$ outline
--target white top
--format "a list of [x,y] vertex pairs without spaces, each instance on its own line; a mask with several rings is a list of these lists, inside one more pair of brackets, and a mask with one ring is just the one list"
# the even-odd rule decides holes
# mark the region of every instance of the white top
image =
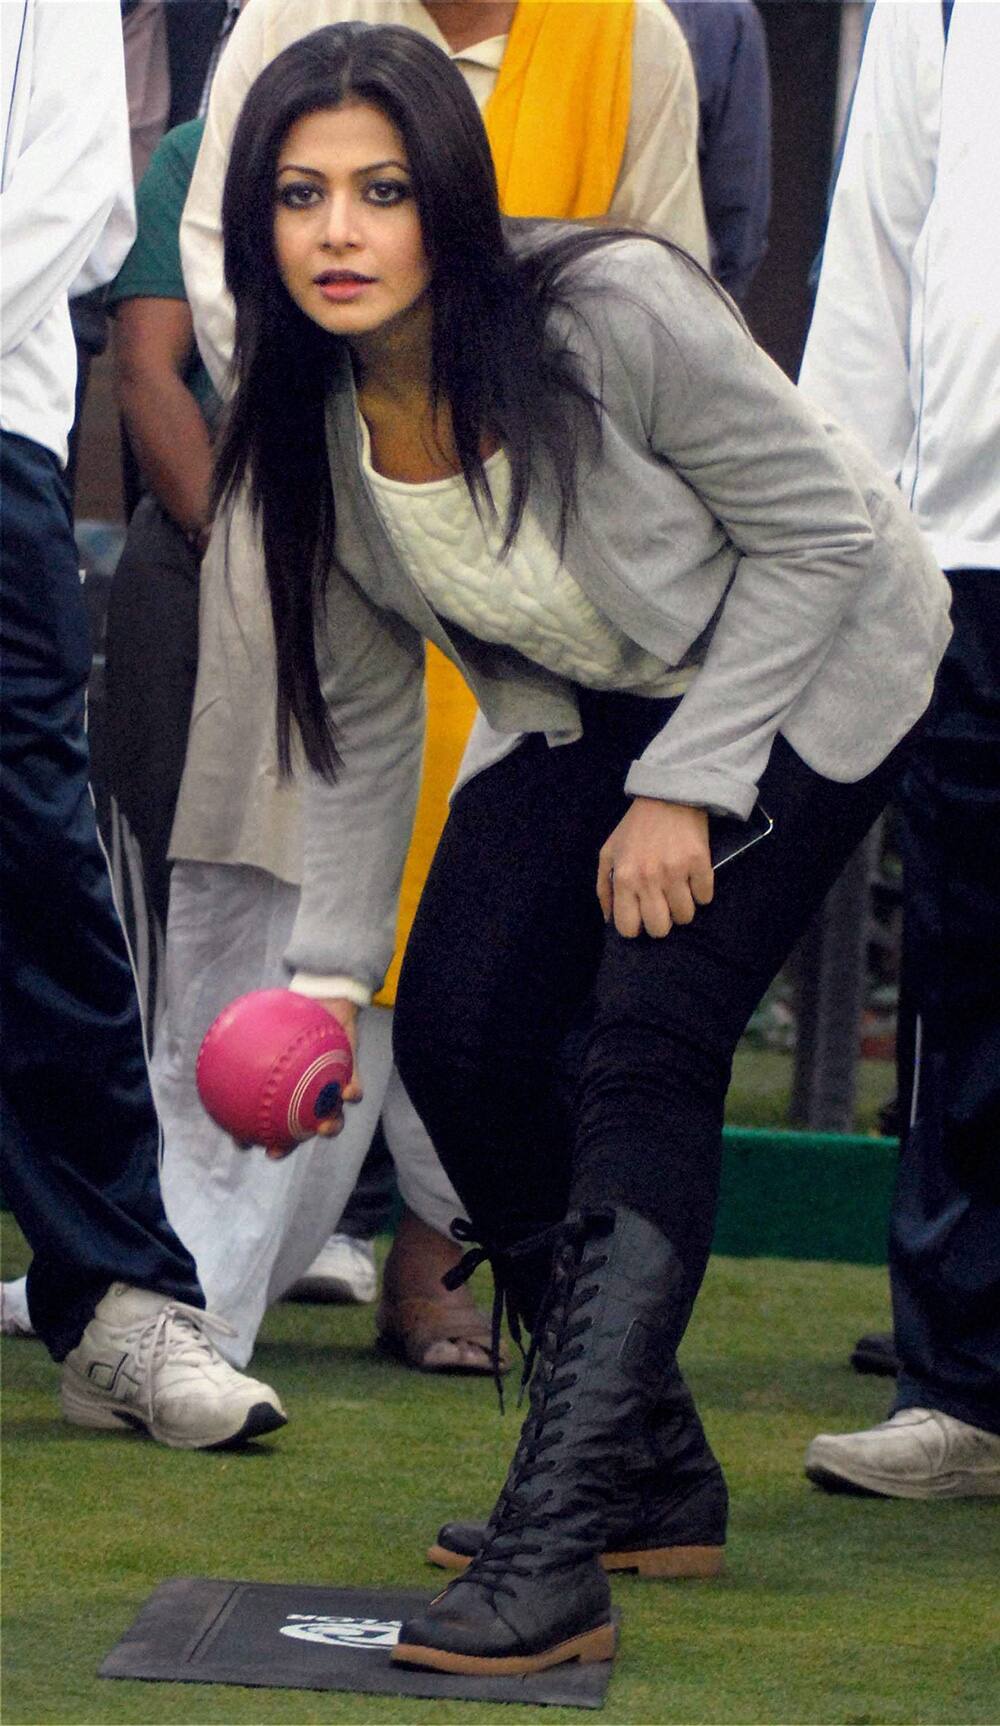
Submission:
[[380,516],[401,561],[436,613],[482,640],[506,646],[559,675],[587,688],[661,697],[681,695],[695,676],[694,666],[672,670],[632,641],[591,603],[528,508],[507,556],[500,556],[512,484],[509,458],[501,448],[484,463],[497,514],[476,510],[462,474],[423,483],[403,483],[378,473],[372,465],[368,427],[359,415],[363,469]]
[[[697,673],[695,664],[672,671],[633,642],[594,607],[560,559],[529,510],[525,512],[516,540],[506,557],[500,557],[511,484],[510,459],[500,449],[484,463],[498,514],[478,516],[462,474],[424,483],[401,482],[379,474],[372,464],[368,427],[358,415],[362,466],[376,509],[403,565],[436,612],[484,640],[500,643],[584,687],[661,698],[682,695]],[[298,971],[289,985],[294,991],[315,998],[346,998],[363,1007],[371,1000],[371,991],[352,977]],[[503,754],[516,747],[522,738],[516,734],[503,740]]]
[[[212,88],[205,131],[183,216],[181,242],[184,277],[199,347],[216,387],[225,394],[233,341],[233,306],[224,286],[220,210],[231,136],[247,90],[264,67],[292,42],[321,26],[352,20],[407,26],[436,43],[457,65],[482,110],[494,87],[507,36],[496,37],[454,53],[420,0],[252,0],[243,11],[224,52]],[[697,158],[698,104],[693,68],[683,34],[662,0],[636,0],[633,52],[631,114],[619,178],[608,215],[618,222],[648,226],[685,246],[707,267],[709,258]]]
[[135,234],[119,0],[0,0],[0,119],[3,147],[0,206],[3,270],[0,285],[0,423],[5,431],[32,439],[65,461],[74,408],[76,357],[68,310],[69,291],[83,292],[115,276]]
[[1000,89],[1000,4],[956,0],[945,48],[941,6],[928,0],[879,0],[869,31],[832,210],[817,301],[799,382],[805,394],[862,438],[905,493],[943,568],[1000,568]]

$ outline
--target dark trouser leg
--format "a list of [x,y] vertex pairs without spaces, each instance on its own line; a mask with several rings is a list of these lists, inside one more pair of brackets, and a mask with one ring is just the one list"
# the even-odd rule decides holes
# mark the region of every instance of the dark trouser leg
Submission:
[[[409,938],[394,1020],[395,1057],[410,1096],[474,1224],[502,1241],[516,1241],[565,1216],[569,1187],[569,1126],[565,1088],[560,1081],[560,1045],[593,979],[600,955],[604,927],[594,892],[597,850],[621,814],[622,798],[612,772],[597,779],[583,744],[552,750],[536,736],[459,793],[439,845]],[[562,811],[573,836],[559,830]]]
[[952,576],[954,635],[938,677],[935,699],[902,786],[905,988],[916,1017],[914,1075],[909,1094],[901,1094],[903,1141],[891,1230],[890,1263],[897,1347],[902,1362],[895,1407],[929,1406],[987,1430],[1000,1432],[1000,903],[1000,571],[962,571]]
[[838,784],[815,775],[779,737],[760,785],[761,802],[776,822],[771,836],[718,872],[714,902],[661,942],[642,937],[632,942],[609,930],[594,995],[595,1006],[580,1079],[571,1206],[607,1200],[628,1205],[657,1223],[676,1247],[687,1273],[689,1302],[693,1302],[710,1252],[717,1202],[724,1104],[736,1044],[759,1000],[884,804],[900,770],[894,758],[858,785]]
[[184,764],[197,669],[200,563],[178,527],[167,517],[154,498],[146,496],[134,513],[113,581],[108,606],[106,643],[105,756],[108,786],[141,850],[145,898],[162,931],[166,929],[169,891],[169,843]]
[[362,1241],[370,1241],[383,1230],[389,1219],[397,1194],[395,1168],[380,1125],[376,1130],[355,1186],[338,1223],[337,1233]]
[[[814,774],[779,738],[760,788],[776,826],[773,835],[719,871],[715,901],[663,940],[625,940],[593,918],[598,847],[624,811],[623,782],[629,761],[663,722],[664,711],[619,700],[583,701],[584,739],[550,754],[535,738],[458,796],[410,938],[396,1010],[396,1053],[401,1075],[482,1238],[503,1249],[570,1204],[540,1320],[529,1416],[482,1546],[463,1577],[403,1629],[394,1658],[446,1670],[487,1670],[499,1659],[522,1671],[538,1660],[603,1658],[610,1652],[607,1590],[594,1556],[607,1546],[635,1469],[629,1524],[642,1521],[654,1481],[669,1513],[663,1547],[692,1541],[689,1519],[671,1491],[689,1433],[696,1467],[695,1495],[718,1474],[688,1398],[669,1420],[675,1356],[707,1261],[716,1210],[723,1105],[735,1042],[761,993],[883,804],[900,765],[893,760],[858,786],[836,786]],[[575,1083],[560,1098],[561,1058],[576,1046]],[[671,1436],[661,1470],[652,1461],[660,1414]]]
[[[580,744],[552,750],[536,738],[467,786],[457,798],[411,934],[396,1012],[397,1059],[408,1090],[476,1227],[494,1241],[518,1239],[580,1205],[624,1204],[653,1221],[673,1243],[685,1269],[688,1308],[703,1274],[713,1233],[720,1163],[723,1106],[734,1048],[749,1015],[839,871],[879,812],[900,769],[896,755],[861,784],[841,785],[819,778],[778,738],[761,785],[761,800],[776,822],[771,836],[719,871],[714,902],[663,940],[625,940],[603,926],[594,895],[598,849],[627,806],[621,789],[629,762],[665,719],[664,705],[617,699],[584,702],[587,733]],[[566,1051],[581,1050],[567,1084]]]
[[118,1279],[203,1305],[193,1262],[166,1222],[158,1184],[159,1131],[149,1088],[133,978],[109,886],[88,789],[83,702],[90,650],[65,491],[54,456],[26,439],[2,438],[3,540],[2,876],[5,908],[3,1076],[4,1190],[35,1254],[28,1283],[33,1323],[57,1359],[74,1347],[101,1294]]

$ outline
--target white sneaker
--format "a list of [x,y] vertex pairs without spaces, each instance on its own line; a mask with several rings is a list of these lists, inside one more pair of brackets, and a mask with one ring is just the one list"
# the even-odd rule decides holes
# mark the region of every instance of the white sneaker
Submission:
[[110,1431],[125,1426],[145,1429],[155,1440],[174,1448],[211,1449],[237,1444],[284,1426],[288,1417],[273,1389],[236,1371],[222,1358],[206,1333],[228,1334],[231,1327],[201,1310],[151,1291],[115,1282],[100,1301],[76,1348],[66,1358],[62,1366],[61,1403],[65,1417],[76,1424]]
[[374,1243],[337,1233],[331,1235],[307,1271],[288,1291],[286,1299],[324,1303],[367,1304],[375,1299],[377,1283]]
[[27,1302],[26,1289],[26,1276],[18,1279],[0,1284],[0,1336],[34,1337],[36,1333],[31,1320]]
[[875,1428],[850,1434],[817,1436],[808,1447],[804,1469],[809,1479],[828,1490],[853,1492],[912,1499],[944,1499],[972,1496],[1000,1496],[1000,1437],[939,1411],[915,1407],[902,1410]]

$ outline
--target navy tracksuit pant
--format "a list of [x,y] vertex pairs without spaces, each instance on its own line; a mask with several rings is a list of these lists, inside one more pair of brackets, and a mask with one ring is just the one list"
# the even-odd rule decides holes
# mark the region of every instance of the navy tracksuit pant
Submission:
[[891,1226],[890,1263],[896,1344],[901,1363],[895,1407],[928,1406],[1000,1434],[1000,571],[966,570],[950,574],[954,633],[939,674],[934,699],[903,781],[900,802],[904,882],[903,998],[900,1091],[903,1144]]
[[28,439],[4,433],[0,439],[2,501],[2,794],[0,798],[0,876],[3,898],[2,1019],[3,1191],[34,1252],[27,1292],[33,1324],[57,1360],[74,1347],[104,1290],[117,1279],[203,1306],[194,1263],[167,1223],[158,1187],[159,1128],[151,1096],[133,975],[111,892],[89,792],[84,702],[91,650],[65,488],[55,455]]

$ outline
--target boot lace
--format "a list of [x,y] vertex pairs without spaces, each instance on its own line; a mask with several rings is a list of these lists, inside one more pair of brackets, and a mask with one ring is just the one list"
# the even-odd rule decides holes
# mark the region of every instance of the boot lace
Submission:
[[530,1376],[536,1350],[533,1338],[526,1349],[520,1314],[511,1283],[511,1267],[516,1260],[546,1250],[564,1238],[566,1225],[559,1223],[513,1244],[503,1245],[480,1235],[462,1218],[456,1218],[451,1225],[451,1234],[460,1242],[475,1242],[458,1263],[442,1277],[443,1286],[451,1291],[464,1285],[484,1262],[490,1265],[494,1290],[491,1314],[490,1360],[501,1414],[506,1410],[500,1352],[502,1327],[505,1316],[511,1338],[521,1355],[522,1367],[518,1397],[519,1405]]

